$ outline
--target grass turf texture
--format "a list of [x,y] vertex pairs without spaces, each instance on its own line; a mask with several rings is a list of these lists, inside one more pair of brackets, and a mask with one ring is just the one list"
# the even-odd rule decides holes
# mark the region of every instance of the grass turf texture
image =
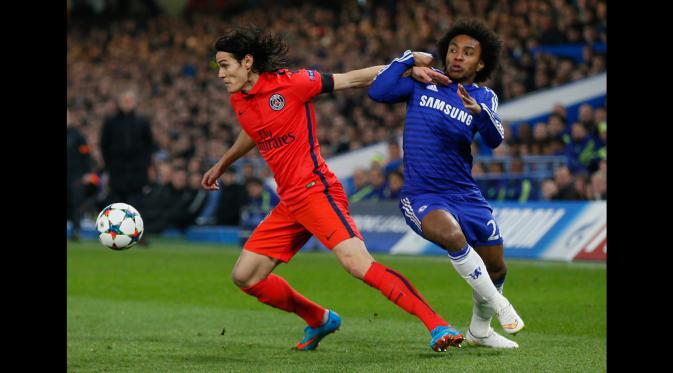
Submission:
[[[148,250],[139,246],[123,252],[115,252],[94,241],[67,244],[67,363],[69,372],[333,372],[426,372],[449,371],[473,372],[580,371],[606,371],[606,266],[599,264],[557,263],[510,260],[505,292],[526,322],[526,328],[514,338],[520,345],[519,350],[509,351],[472,347],[465,342],[462,349],[451,348],[445,353],[435,353],[428,346],[430,336],[423,324],[385,299],[379,292],[347,274],[331,253],[300,253],[288,264],[279,266],[274,272],[286,278],[293,287],[315,301],[340,313],[344,321],[338,333],[326,337],[315,352],[297,352],[292,348],[303,336],[304,322],[295,315],[267,306],[238,290],[229,278],[240,249],[156,239]],[[472,310],[471,289],[455,272],[447,258],[375,255],[376,259],[404,274],[443,318],[466,333]],[[502,332],[495,319],[492,324],[498,332]]]

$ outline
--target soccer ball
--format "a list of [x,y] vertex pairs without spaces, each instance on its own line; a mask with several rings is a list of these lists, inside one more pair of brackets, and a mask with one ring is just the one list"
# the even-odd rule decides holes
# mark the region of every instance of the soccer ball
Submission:
[[96,228],[98,232],[98,238],[103,245],[114,250],[124,250],[129,248],[136,244],[142,236],[144,229],[143,221],[138,211],[130,205],[125,203],[114,203],[103,209],[99,214],[96,221]]

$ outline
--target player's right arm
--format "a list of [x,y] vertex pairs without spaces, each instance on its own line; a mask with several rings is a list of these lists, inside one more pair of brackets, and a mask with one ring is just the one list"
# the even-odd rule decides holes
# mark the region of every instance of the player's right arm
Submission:
[[[333,74],[333,90],[336,91],[351,88],[361,88],[370,86],[379,71],[385,67],[384,65],[380,65],[357,70],[353,70],[345,73]],[[412,64],[419,67],[430,67],[432,60],[432,55],[427,53],[419,52],[412,52],[413,57]],[[437,77],[435,73],[431,70],[423,68],[416,71],[417,73],[412,76],[421,82],[419,78],[428,79],[428,82]]]
[[241,129],[237,139],[231,148],[227,150],[220,160],[204,174],[201,184],[204,189],[209,190],[219,189],[217,181],[227,168],[237,160],[255,147],[255,143],[245,131]]
[[406,100],[412,92],[414,84],[411,78],[405,76],[411,68],[413,78],[419,81],[427,83],[436,82],[434,83],[449,84],[449,78],[437,71],[430,68],[432,56],[426,53],[414,52],[406,50],[401,57],[395,59],[388,65],[382,68],[378,73],[368,91],[369,97],[375,101],[392,103]]
[[[320,94],[352,88],[361,88],[370,86],[378,73],[387,66],[379,65],[346,72],[333,74],[329,73],[322,73],[312,70],[303,69],[295,71],[286,75],[291,81],[289,88],[293,94],[303,102],[308,102],[314,97]],[[449,80],[446,76],[439,72],[428,67],[432,61],[432,55],[420,52],[410,52],[413,56],[411,63],[413,69],[412,77],[422,82],[428,82],[432,81],[442,84],[448,84]]]

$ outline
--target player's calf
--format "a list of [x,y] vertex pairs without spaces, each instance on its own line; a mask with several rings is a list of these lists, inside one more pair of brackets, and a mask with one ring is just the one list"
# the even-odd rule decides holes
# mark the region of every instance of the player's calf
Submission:
[[[361,279],[368,285],[377,289],[388,299],[396,305],[409,313],[414,315],[422,321],[428,330],[433,332],[439,328],[446,328],[448,324],[431,308],[427,302],[404,275],[375,261],[367,251],[362,241],[356,238],[351,238],[340,243],[332,249],[344,267],[354,276]],[[463,335],[451,328],[454,333],[446,332],[437,336],[433,335],[431,347],[437,351],[444,351],[448,345],[461,344]]]
[[292,288],[286,280],[279,276],[270,274],[267,278],[248,288],[242,288],[241,290],[250,295],[255,297],[261,302],[271,306],[285,311],[294,313],[306,321],[307,324],[312,327],[317,327],[322,324],[325,312],[325,308],[307,298]]

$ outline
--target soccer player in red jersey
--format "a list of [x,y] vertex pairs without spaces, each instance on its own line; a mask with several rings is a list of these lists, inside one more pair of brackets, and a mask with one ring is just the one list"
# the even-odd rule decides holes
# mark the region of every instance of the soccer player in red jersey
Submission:
[[[216,60],[219,67],[218,77],[222,79],[230,95],[231,104],[242,128],[236,142],[203,177],[202,186],[208,190],[218,189],[217,180],[230,165],[256,146],[274,174],[281,201],[255,230],[245,244],[232,273],[234,283],[246,293],[273,307],[295,313],[308,323],[303,340],[296,347],[300,350],[314,350],[322,338],[338,329],[341,323],[340,315],[306,298],[290,286],[283,278],[271,272],[281,263],[288,263],[313,234],[335,254],[342,265],[350,274],[377,289],[396,305],[420,319],[431,333],[430,347],[436,351],[444,351],[450,346],[459,346],[464,336],[440,317],[402,274],[375,261],[369,253],[355,224],[349,214],[347,198],[341,184],[322,158],[316,132],[316,119],[311,99],[319,94],[350,88],[369,86],[382,65],[340,74],[331,74],[303,69],[295,71],[284,70],[288,47],[283,39],[255,28],[238,28],[227,33],[215,42]],[[444,79],[443,75],[437,73],[436,79]]]

